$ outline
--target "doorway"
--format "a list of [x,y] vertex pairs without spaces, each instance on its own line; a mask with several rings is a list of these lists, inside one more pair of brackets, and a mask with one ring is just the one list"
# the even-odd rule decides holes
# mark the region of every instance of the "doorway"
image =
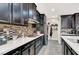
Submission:
[[58,40],[58,24],[50,24],[48,27],[48,40]]

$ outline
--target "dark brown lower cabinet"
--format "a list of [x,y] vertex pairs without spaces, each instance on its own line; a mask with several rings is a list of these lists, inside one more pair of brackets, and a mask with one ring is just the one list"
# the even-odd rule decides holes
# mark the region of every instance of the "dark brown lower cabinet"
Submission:
[[34,49],[35,49],[33,44],[30,48],[30,55],[34,55],[35,53]]
[[38,53],[41,49],[43,45],[43,41],[44,37],[43,39],[44,36],[42,36],[32,41],[21,46],[3,55],[34,55],[38,54]]
[[21,47],[21,54],[24,55],[30,55],[30,44],[25,44],[25,45]]
[[62,41],[62,51],[63,55],[79,55],[66,43],[61,37]]
[[44,36],[42,36],[37,39],[39,40],[36,40],[35,47],[35,54],[38,54],[41,49],[43,45],[43,41],[44,37],[43,39]]
[[30,55],[29,52],[31,51],[28,49],[26,49],[22,51],[22,55]]
[[31,41],[30,48],[30,55],[34,55],[35,53],[35,41],[33,41],[32,43]]

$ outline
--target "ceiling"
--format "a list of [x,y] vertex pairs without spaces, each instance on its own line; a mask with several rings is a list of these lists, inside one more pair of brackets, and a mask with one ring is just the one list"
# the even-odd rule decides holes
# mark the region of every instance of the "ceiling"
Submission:
[[[42,13],[46,14],[47,18],[56,18],[58,15],[71,14],[78,12],[79,12],[79,3],[36,3],[37,7],[37,10],[41,13]],[[53,9],[53,11],[50,10]]]

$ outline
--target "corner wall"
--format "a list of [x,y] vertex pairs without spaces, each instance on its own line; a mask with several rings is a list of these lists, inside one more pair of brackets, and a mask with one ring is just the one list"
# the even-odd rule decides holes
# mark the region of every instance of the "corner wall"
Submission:
[[60,45],[61,43],[61,32],[60,34],[61,30],[61,17],[59,15],[58,20],[58,41]]

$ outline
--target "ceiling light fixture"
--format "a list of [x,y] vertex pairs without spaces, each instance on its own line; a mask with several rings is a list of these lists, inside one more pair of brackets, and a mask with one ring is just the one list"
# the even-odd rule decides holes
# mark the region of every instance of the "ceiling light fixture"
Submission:
[[57,18],[57,15],[53,16],[51,17],[53,18]]
[[53,8],[50,10],[53,12],[56,10]]

